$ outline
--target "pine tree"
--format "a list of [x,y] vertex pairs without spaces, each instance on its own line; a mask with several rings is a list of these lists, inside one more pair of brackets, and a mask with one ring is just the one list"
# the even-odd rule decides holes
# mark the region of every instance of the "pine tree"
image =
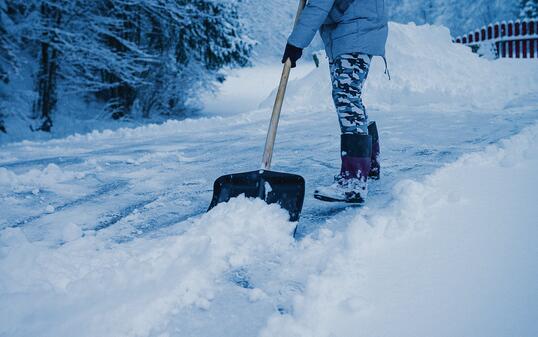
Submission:
[[8,83],[9,79],[8,73],[9,69],[17,69],[16,55],[15,57],[16,44],[14,43],[12,34],[9,32],[8,27],[11,23],[9,18],[7,15],[8,5],[6,1],[0,0],[0,82]]
[[521,3],[520,8],[521,6],[520,17],[521,19],[532,18],[538,18],[538,0],[521,0]]
[[43,131],[50,132],[52,125],[52,113],[56,106],[58,98],[58,94],[57,89],[59,60],[60,56],[60,41],[59,30],[62,29],[62,19],[64,19],[63,11],[61,9],[62,1],[49,0],[40,2],[39,10],[42,32],[39,47],[40,51],[38,64],[39,68],[36,79],[36,89],[38,96],[34,104],[33,110],[37,118],[41,120],[41,124],[38,129]]
[[10,32],[8,28],[11,24],[10,20],[7,14],[8,9],[8,5],[6,1],[0,0],[0,133],[6,133],[6,128],[4,124],[5,112],[5,103],[8,97],[4,90],[10,81],[9,75],[10,71],[15,71],[18,69],[18,65],[15,54],[17,51],[17,45],[14,41],[12,33]]
[[219,70],[223,67],[245,66],[248,62],[252,44],[244,34],[240,25],[235,3],[209,0],[183,0],[177,2],[176,10],[171,13],[182,13],[182,20],[178,21],[164,13],[160,13],[166,20],[151,20],[162,23],[152,28],[163,33],[150,35],[147,42],[150,48],[160,51],[157,56],[159,61],[148,76],[150,85],[143,86],[139,89],[143,116],[149,116],[151,110],[160,111],[166,114],[173,114],[178,113],[185,109],[190,97],[196,97],[195,93],[201,89],[210,87],[215,81],[223,80]]
[[[237,0],[97,0],[93,1],[77,0],[0,0],[1,19],[0,28],[0,76],[6,78],[8,65],[15,62],[20,53],[28,54],[36,60],[35,89],[37,93],[33,108],[38,130],[50,131],[59,99],[68,94],[104,102],[111,116],[116,119],[126,116],[135,108],[139,109],[143,116],[150,117],[152,113],[169,114],[180,114],[198,94],[201,89],[210,89],[215,81],[223,80],[219,70],[225,67],[245,66],[248,62],[252,44],[245,35],[236,10]],[[17,25],[14,41],[25,49],[14,53],[5,52],[9,34],[4,34],[5,28],[2,24],[5,15],[11,19],[11,26]]]
[[9,64],[11,59],[9,51],[7,47],[7,32],[4,25],[2,16],[4,9],[0,6],[0,132],[5,133],[6,131],[4,124],[4,101],[6,100],[6,96],[3,89],[4,86],[9,83],[8,71],[4,68],[6,64]]
[[[188,0],[172,1],[163,6],[161,1],[133,0],[127,4],[110,1],[111,8],[106,9],[116,18],[114,27],[108,26],[106,37],[107,42],[116,54],[122,55],[121,60],[130,59],[141,68],[135,73],[139,78],[135,81],[126,81],[120,76],[105,71],[103,81],[113,86],[97,92],[97,96],[110,102],[109,106],[114,118],[126,116],[137,101],[143,117],[149,117],[152,111],[167,114],[179,113],[184,110],[188,100],[198,89],[210,87],[212,83],[220,78],[218,70],[225,66],[242,66],[247,63],[251,48],[251,44],[242,32],[234,2],[226,2],[210,0]],[[138,55],[124,55],[126,51],[126,41]]]

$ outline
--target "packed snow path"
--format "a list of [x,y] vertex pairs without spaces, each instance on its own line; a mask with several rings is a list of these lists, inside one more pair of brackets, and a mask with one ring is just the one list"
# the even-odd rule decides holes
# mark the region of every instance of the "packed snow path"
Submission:
[[[239,198],[206,214],[214,179],[223,174],[258,169],[269,118],[271,97],[257,110],[228,116],[192,120],[78,136],[46,142],[25,142],[1,146],[0,160],[0,336],[258,336],[345,336],[356,335],[417,336],[421,335],[536,336],[532,314],[538,306],[536,251],[536,208],[532,206],[532,193],[536,190],[537,142],[538,96],[532,93],[536,85],[536,66],[496,63],[500,74],[482,78],[493,87],[476,88],[469,64],[489,66],[466,51],[450,49],[448,36],[440,35],[447,42],[418,56],[393,58],[393,80],[383,92],[380,78],[371,78],[369,117],[378,121],[382,143],[382,180],[372,183],[366,208],[320,203],[311,196],[317,184],[328,183],[338,170],[339,140],[337,120],[328,102],[326,74],[321,69],[291,85],[277,139],[273,169],[303,175],[307,182],[307,194],[296,240],[291,237],[295,225],[286,221],[286,214],[276,206]],[[416,26],[391,28],[405,50],[422,37],[435,45],[436,37]],[[508,70],[524,79],[505,85],[514,91],[491,91],[498,87],[504,89]],[[413,83],[413,71],[426,68],[426,93],[420,91],[422,73]],[[463,155],[478,152],[442,169]],[[454,54],[439,64],[443,54]],[[510,141],[497,145],[499,141],[517,135]],[[383,98],[394,101],[383,107]],[[415,63],[421,66],[405,70]]]
[[[157,235],[173,226],[174,232],[187,229],[190,221],[182,222],[205,212],[211,199],[213,181],[222,174],[247,171],[259,168],[269,113],[266,109],[231,117],[171,122],[164,125],[85,136],[78,136],[42,143],[22,143],[4,146],[0,156],[3,212],[0,227],[21,227],[32,240],[43,240],[61,244],[63,227],[74,223],[84,231],[94,230],[116,241],[124,241],[143,235]],[[379,207],[389,202],[395,182],[408,178],[419,179],[445,164],[453,161],[463,154],[476,151],[517,133],[536,119],[536,106],[516,106],[502,111],[483,113],[472,112],[440,113],[410,111],[370,112],[380,126],[383,160],[383,180],[371,183],[368,207]],[[307,182],[306,200],[298,231],[300,238],[324,226],[333,227],[346,223],[341,217],[353,216],[356,207],[322,203],[312,198],[312,191],[318,184],[329,183],[339,168],[339,137],[334,114],[331,110],[283,115],[274,156],[273,169],[303,175]]]

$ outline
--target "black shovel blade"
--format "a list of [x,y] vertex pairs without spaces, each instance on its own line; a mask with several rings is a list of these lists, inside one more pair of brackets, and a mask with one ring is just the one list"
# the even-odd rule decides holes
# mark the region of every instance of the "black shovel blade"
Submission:
[[249,172],[233,174],[222,176],[215,181],[213,198],[208,211],[220,203],[227,202],[232,198],[244,195],[249,198],[259,198],[270,204],[276,203],[289,212],[290,217],[290,221],[298,221],[303,206],[305,191],[305,182],[304,178],[298,175],[262,170]]

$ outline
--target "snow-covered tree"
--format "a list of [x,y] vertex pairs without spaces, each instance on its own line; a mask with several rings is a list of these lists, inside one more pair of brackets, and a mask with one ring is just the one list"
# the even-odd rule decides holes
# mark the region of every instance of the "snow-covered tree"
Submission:
[[[135,106],[147,117],[152,113],[176,114],[184,110],[190,99],[194,101],[194,95],[202,89],[210,88],[215,81],[223,79],[219,71],[224,67],[244,66],[248,63],[252,44],[245,35],[236,10],[236,0],[175,0],[171,1],[153,0],[1,0],[2,8],[12,8],[8,16],[17,26],[16,37],[36,62],[35,84],[36,98],[33,106],[34,116],[38,121],[37,129],[49,131],[52,125],[54,111],[61,95],[69,94],[105,102],[112,117],[118,118],[128,115]],[[0,52],[3,47],[6,34],[2,34],[0,41]],[[8,59],[9,54],[1,51],[1,57]]]
[[12,25],[11,21],[7,14],[8,9],[8,5],[6,1],[0,0],[0,132],[7,132],[4,123],[5,111],[5,103],[7,99],[7,95],[5,91],[6,87],[9,83],[10,79],[9,77],[10,71],[15,71],[18,67],[16,55],[17,49],[18,49],[13,36],[9,29]]
[[[172,114],[183,110],[189,98],[199,89],[208,87],[222,76],[217,72],[224,66],[242,66],[247,64],[251,48],[251,44],[242,31],[234,1],[196,0],[169,1],[164,7],[160,1],[133,1],[126,3],[115,4],[120,18],[124,14],[129,33],[122,37],[147,54],[142,64],[147,68],[139,74],[143,77],[135,85],[130,84],[122,89],[127,95],[122,103],[127,110],[137,101],[144,116],[149,116],[151,110]],[[99,94],[106,96],[111,93],[106,91]]]
[[0,82],[8,82],[8,69],[15,69],[17,63],[15,54],[16,46],[13,40],[13,37],[11,33],[8,28],[11,24],[10,19],[7,15],[8,7],[6,1],[0,0]]
[[167,114],[176,114],[184,109],[188,100],[201,89],[210,87],[212,83],[220,78],[218,70],[225,66],[241,66],[247,64],[251,46],[244,34],[235,7],[235,2],[228,2],[209,0],[179,0],[167,2],[146,0],[123,1],[107,1],[103,3],[106,13],[111,13],[115,20],[106,23],[106,33],[100,33],[115,56],[120,56],[116,62],[127,65],[132,74],[118,72],[123,66],[92,73],[102,76],[101,81],[97,80],[92,82],[107,84],[103,88],[95,91],[98,97],[108,101],[114,118],[118,118],[128,114],[135,102],[143,116],[149,117],[152,111]]
[[521,5],[520,18],[524,19],[527,18],[538,18],[538,0],[521,0]]

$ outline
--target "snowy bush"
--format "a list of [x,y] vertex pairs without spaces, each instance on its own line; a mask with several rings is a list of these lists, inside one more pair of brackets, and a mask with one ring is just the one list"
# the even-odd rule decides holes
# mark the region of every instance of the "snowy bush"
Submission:
[[520,16],[522,19],[529,18],[538,18],[538,0],[520,0],[521,4],[521,7]]

